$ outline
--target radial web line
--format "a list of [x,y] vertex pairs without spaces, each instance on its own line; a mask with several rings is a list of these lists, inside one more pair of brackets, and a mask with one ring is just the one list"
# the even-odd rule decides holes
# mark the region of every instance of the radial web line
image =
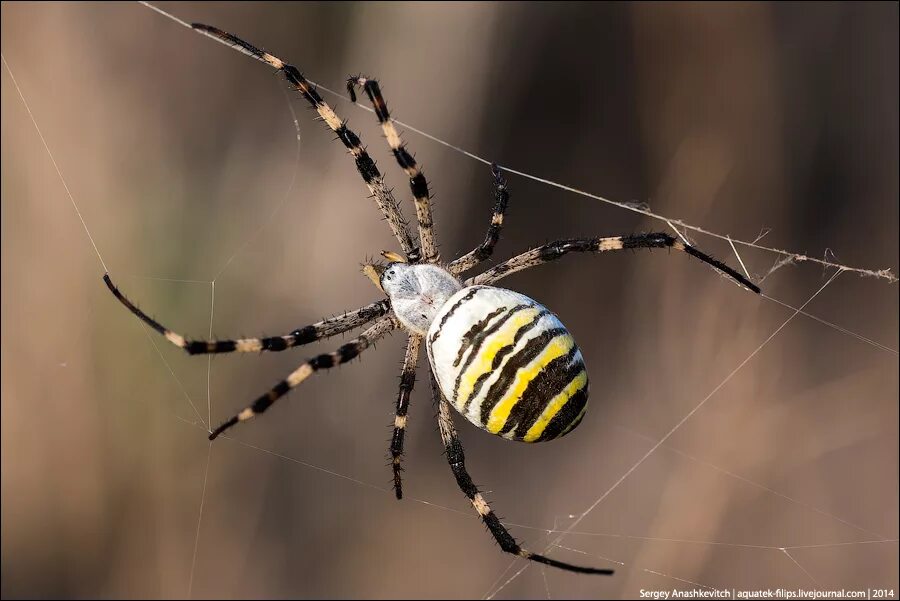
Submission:
[[[299,170],[299,166],[301,151],[301,132],[299,122],[297,115],[287,91],[283,86],[279,86],[285,97],[287,105],[291,114],[292,122],[296,132],[296,145],[294,161],[294,168],[292,177],[288,187],[280,201],[272,210],[268,216],[257,228],[234,252],[228,259],[217,273],[213,279],[214,282],[223,274],[237,256],[241,253],[261,234],[263,230],[273,222],[278,212],[283,208],[291,194],[295,186]],[[158,10],[153,6],[154,10]]]
[[762,292],[761,296],[765,299],[797,312],[802,315],[818,322],[833,329],[879,349],[896,355],[900,354],[897,350],[835,324],[807,312],[798,309],[789,304],[772,297]]
[[[208,419],[207,424],[211,427],[212,423],[211,412],[211,363],[213,355],[211,352],[207,357],[207,397]],[[209,330],[209,334],[208,338],[212,340],[213,332],[214,306],[215,304],[215,280],[210,283],[210,307]]]
[[792,561],[818,588],[822,588],[819,582],[811,575],[809,571],[805,568],[790,554],[786,548],[781,548],[780,551]]
[[71,192],[67,183],[61,172],[56,160],[47,143],[26,100],[22,91],[18,84],[4,55],[0,54],[4,66],[9,76],[13,83],[19,97],[54,167],[69,199],[98,258],[105,273],[108,273],[108,269],[100,253],[96,243]]
[[192,594],[196,562],[198,553],[202,519],[205,501],[211,455],[212,443],[213,442],[209,441],[206,461],[206,465],[204,473],[201,497],[200,501],[196,531],[191,563],[187,597],[192,599]]
[[[779,546],[728,542],[660,537],[655,537],[614,533],[606,533],[572,530],[556,530],[555,533],[564,534],[567,536],[580,536],[610,538],[618,538],[630,540],[692,545],[715,546],[737,548],[765,550],[777,550],[783,548]],[[555,543],[554,547],[565,548],[561,545]]]
[[209,280],[181,279],[158,277],[135,274],[124,274],[128,277],[153,281],[161,281],[177,283],[207,284],[213,283]]
[[585,555],[585,556],[596,557],[604,560],[610,562],[623,566],[627,565],[624,562],[617,560],[601,555],[594,553],[590,553],[585,551],[562,545],[557,544],[552,546],[556,548]]
[[[685,423],[711,398],[723,387],[780,332],[811,302],[845,270],[839,269],[796,311],[792,314],[733,370],[701,401],[677,423],[658,441],[608,489],[583,512],[569,526],[551,545],[557,544],[567,535],[568,531],[573,529],[639,467]],[[488,595],[487,600],[492,598],[527,569],[529,562],[516,572],[498,589]],[[545,552],[550,550],[549,546]]]
[[801,549],[827,548],[843,546],[848,546],[870,544],[897,543],[900,542],[900,539],[881,539],[879,540],[849,541],[844,542],[809,545],[797,545],[780,547],[779,549],[784,549],[788,550]]
[[[721,467],[687,453],[666,443],[662,447],[697,464],[719,472],[754,487],[772,494],[782,499],[829,518],[837,521],[862,533],[882,539],[886,538],[879,534],[819,508],[806,502],[801,501]],[[621,426],[622,430],[634,436],[647,440],[654,441],[652,437]]]
[[552,599],[550,591],[549,583],[546,576],[546,571],[545,566],[541,565],[541,572],[543,580],[546,597],[547,601],[548,600]]
[[208,429],[207,423],[203,420],[202,416],[181,381],[177,376],[171,366],[163,355],[146,325],[141,321],[138,322],[142,330],[153,347],[156,351],[162,362],[178,385],[187,401],[202,424]]
[[677,577],[654,570],[643,568],[642,567],[642,571],[662,577],[671,579],[711,590],[716,590],[715,588],[710,586],[706,585],[693,581]]

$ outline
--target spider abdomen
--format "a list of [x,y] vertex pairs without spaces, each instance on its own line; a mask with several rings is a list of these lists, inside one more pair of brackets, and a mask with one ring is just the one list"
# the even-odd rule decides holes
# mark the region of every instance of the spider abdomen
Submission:
[[487,286],[470,286],[457,292],[445,303],[432,322],[426,337],[429,358],[441,391],[463,416],[483,430],[517,441],[538,442],[563,436],[579,424],[586,410],[589,384],[582,356],[572,336],[555,315],[531,298],[509,290]]

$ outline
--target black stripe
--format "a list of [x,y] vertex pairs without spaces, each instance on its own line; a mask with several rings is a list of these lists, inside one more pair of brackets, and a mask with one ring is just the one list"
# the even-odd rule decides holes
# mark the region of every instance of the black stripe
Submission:
[[624,249],[649,248],[658,248],[671,247],[677,239],[672,236],[662,233],[651,233],[647,234],[640,234],[624,236],[620,237]]
[[400,378],[399,395],[399,399],[404,402],[397,404],[396,415],[401,417],[407,414],[409,404],[408,401],[409,396],[414,387],[416,379],[416,370],[409,370],[402,373]]
[[356,159],[356,165],[359,172],[365,183],[371,185],[376,181],[380,179],[380,173],[377,168],[373,159],[363,150]]
[[237,424],[239,420],[238,420],[237,416],[233,416],[228,420],[220,425],[209,434],[208,438],[211,442],[223,432],[227,430]]
[[391,444],[391,450],[392,458],[396,458],[401,456],[402,452],[405,428],[394,427],[394,429]]
[[410,184],[412,192],[415,198],[419,199],[423,198],[427,199],[429,196],[427,181],[422,173],[418,172],[414,177],[410,179]]
[[380,123],[383,123],[388,120],[390,116],[385,102],[382,96],[378,82],[375,80],[368,79],[364,85],[364,89],[369,97]]
[[437,339],[440,335],[446,323],[453,314],[461,305],[470,300],[484,287],[480,286],[473,286],[466,295],[461,298],[445,313],[440,322],[437,329],[432,336],[430,340],[430,344],[434,344]]
[[256,415],[264,412],[278,399],[286,394],[290,390],[290,386],[286,380],[282,380],[268,392],[254,401],[251,408]]
[[499,434],[504,435],[511,431],[515,428],[515,436],[520,439],[539,417],[552,398],[559,394],[578,372],[570,373],[573,367],[577,367],[580,362],[573,366],[569,366],[578,351],[578,347],[573,345],[572,349],[565,355],[555,358],[542,369],[535,376],[527,385],[520,398],[512,408],[507,420]]
[[497,189],[497,202],[493,210],[492,217],[492,221],[489,227],[484,241],[478,248],[476,252],[476,257],[480,262],[491,256],[493,250],[499,239],[502,226],[502,224],[494,223],[493,220],[495,216],[503,216],[505,213],[509,197],[504,186]]
[[108,274],[104,274],[103,279],[108,288],[118,300],[145,323],[161,335],[166,335],[168,330],[159,323],[148,316],[123,295],[112,282]]
[[492,319],[501,313],[508,310],[508,306],[499,308],[471,326],[471,328],[463,335],[458,353],[452,367],[457,367],[462,359],[464,353],[472,344],[478,334],[482,333],[484,329],[490,321]]
[[361,143],[360,139],[353,131],[346,127],[343,123],[335,132],[335,133],[344,145],[351,150],[360,147]]
[[417,165],[416,162],[406,149],[405,146],[401,146],[401,147],[393,151],[393,153],[401,167],[404,169],[417,169]]
[[313,324],[293,331],[290,335],[293,339],[293,345],[303,345],[318,340],[319,337],[317,329]]
[[335,355],[328,353],[330,354],[322,354],[315,357],[310,360],[309,363],[314,371],[330,368],[334,366],[336,362]]
[[[517,330],[511,343],[499,349],[492,361],[491,369],[485,373],[481,374],[473,385],[473,388],[466,401],[463,408],[463,412],[467,411],[474,398],[476,398],[485,382],[495,370],[499,368],[506,355],[512,352],[523,336],[537,326],[543,317],[549,314],[548,310],[544,309],[535,315],[533,320],[522,326]],[[454,393],[454,399],[458,394],[458,387],[461,381],[462,373],[461,371],[458,376]]]
[[[537,357],[547,346],[551,340],[560,335],[567,334],[567,330],[563,328],[555,328],[546,331],[528,341],[520,351],[511,356],[509,360],[503,368],[499,377],[489,389],[481,406],[481,424],[486,426],[492,409],[503,397],[508,389],[512,384],[519,369],[527,365]],[[480,383],[476,381],[476,390],[480,390]],[[477,397],[477,392],[473,390],[472,398]],[[495,369],[497,368],[495,359]]]
[[597,239],[570,239],[568,240],[563,240],[552,243],[539,248],[539,258],[543,261],[551,261],[557,259],[570,252],[588,252],[597,250],[599,244]]
[[197,354],[226,353],[236,351],[236,342],[231,340],[222,340],[220,341],[186,341],[184,348],[187,353],[192,355]]
[[282,70],[287,80],[296,86],[301,93],[314,108],[318,108],[324,104],[324,101],[314,88],[309,83],[296,67],[292,65],[285,64]]
[[352,103],[357,103],[357,98],[355,88],[360,77],[361,76],[354,77],[348,78],[346,85],[346,89]]
[[544,441],[553,439],[559,437],[564,430],[571,427],[572,429],[579,424],[582,419],[578,417],[587,402],[588,396],[588,387],[586,386],[573,395],[557,414],[551,419],[538,441]]
[[[453,398],[457,399],[462,377],[480,351],[480,349],[486,339],[496,333],[512,316],[520,311],[535,306],[528,304],[521,304],[513,307],[510,311],[494,324],[477,336],[471,351],[462,367],[459,371],[454,385]],[[465,406],[466,408],[471,398],[471,395]]]
[[288,348],[288,341],[283,337],[271,337],[262,339],[262,349],[269,351],[282,351]]
[[507,421],[500,433],[504,434],[515,428],[514,438],[521,441],[530,429],[537,421],[552,399],[561,393],[584,369],[583,361],[573,361],[578,351],[577,346],[573,346],[569,353],[550,362],[527,386],[520,399],[513,408]]

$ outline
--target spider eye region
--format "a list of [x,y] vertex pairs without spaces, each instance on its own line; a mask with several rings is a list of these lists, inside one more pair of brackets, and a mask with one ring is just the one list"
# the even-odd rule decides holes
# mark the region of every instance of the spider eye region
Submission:
[[399,321],[410,331],[424,336],[434,318],[447,301],[451,297],[462,288],[461,283],[445,269],[436,265],[422,264],[393,263],[382,273],[381,286],[390,299],[393,309]]

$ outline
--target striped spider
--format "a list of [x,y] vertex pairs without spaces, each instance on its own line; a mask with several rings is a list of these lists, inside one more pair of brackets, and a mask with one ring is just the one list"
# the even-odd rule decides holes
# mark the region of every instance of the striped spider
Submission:
[[349,312],[298,329],[284,336],[230,340],[190,340],[168,329],[139,309],[118,290],[107,273],[103,279],[115,297],[142,321],[189,354],[283,351],[368,325],[359,336],[330,353],[313,356],[244,409],[210,432],[210,441],[237,424],[257,416],[315,372],[349,362],[390,331],[402,328],[408,335],[390,447],[396,497],[402,498],[401,465],[408,408],[421,348],[425,344],[431,368],[432,393],[438,406],[438,425],[450,467],[459,486],[504,552],[557,568],[581,573],[612,574],[612,570],[578,566],[548,558],[522,548],[499,520],[473,482],[465,466],[464,453],[452,419],[451,406],[479,428],[511,440],[535,443],[560,437],[577,427],[585,413],[589,389],[587,372],[577,344],[557,317],[533,299],[492,285],[513,273],[555,260],[571,252],[600,252],[647,248],[669,248],[688,253],[758,293],[760,289],[730,267],[666,233],[561,240],[534,248],[466,280],[460,276],[490,257],[499,238],[509,197],[500,169],[493,167],[495,204],[485,239],[477,248],[449,263],[442,262],[436,247],[427,180],[398,134],[376,80],[357,77],[348,80],[347,88],[353,101],[358,87],[368,96],[395,158],[408,177],[416,211],[419,239],[415,244],[395,198],[356,133],[350,130],[296,67],[228,33],[207,25],[193,24],[194,29],[275,68],[300,93],[347,148],[361,176],[403,251],[382,253],[388,263],[368,263],[362,270],[387,297]]

